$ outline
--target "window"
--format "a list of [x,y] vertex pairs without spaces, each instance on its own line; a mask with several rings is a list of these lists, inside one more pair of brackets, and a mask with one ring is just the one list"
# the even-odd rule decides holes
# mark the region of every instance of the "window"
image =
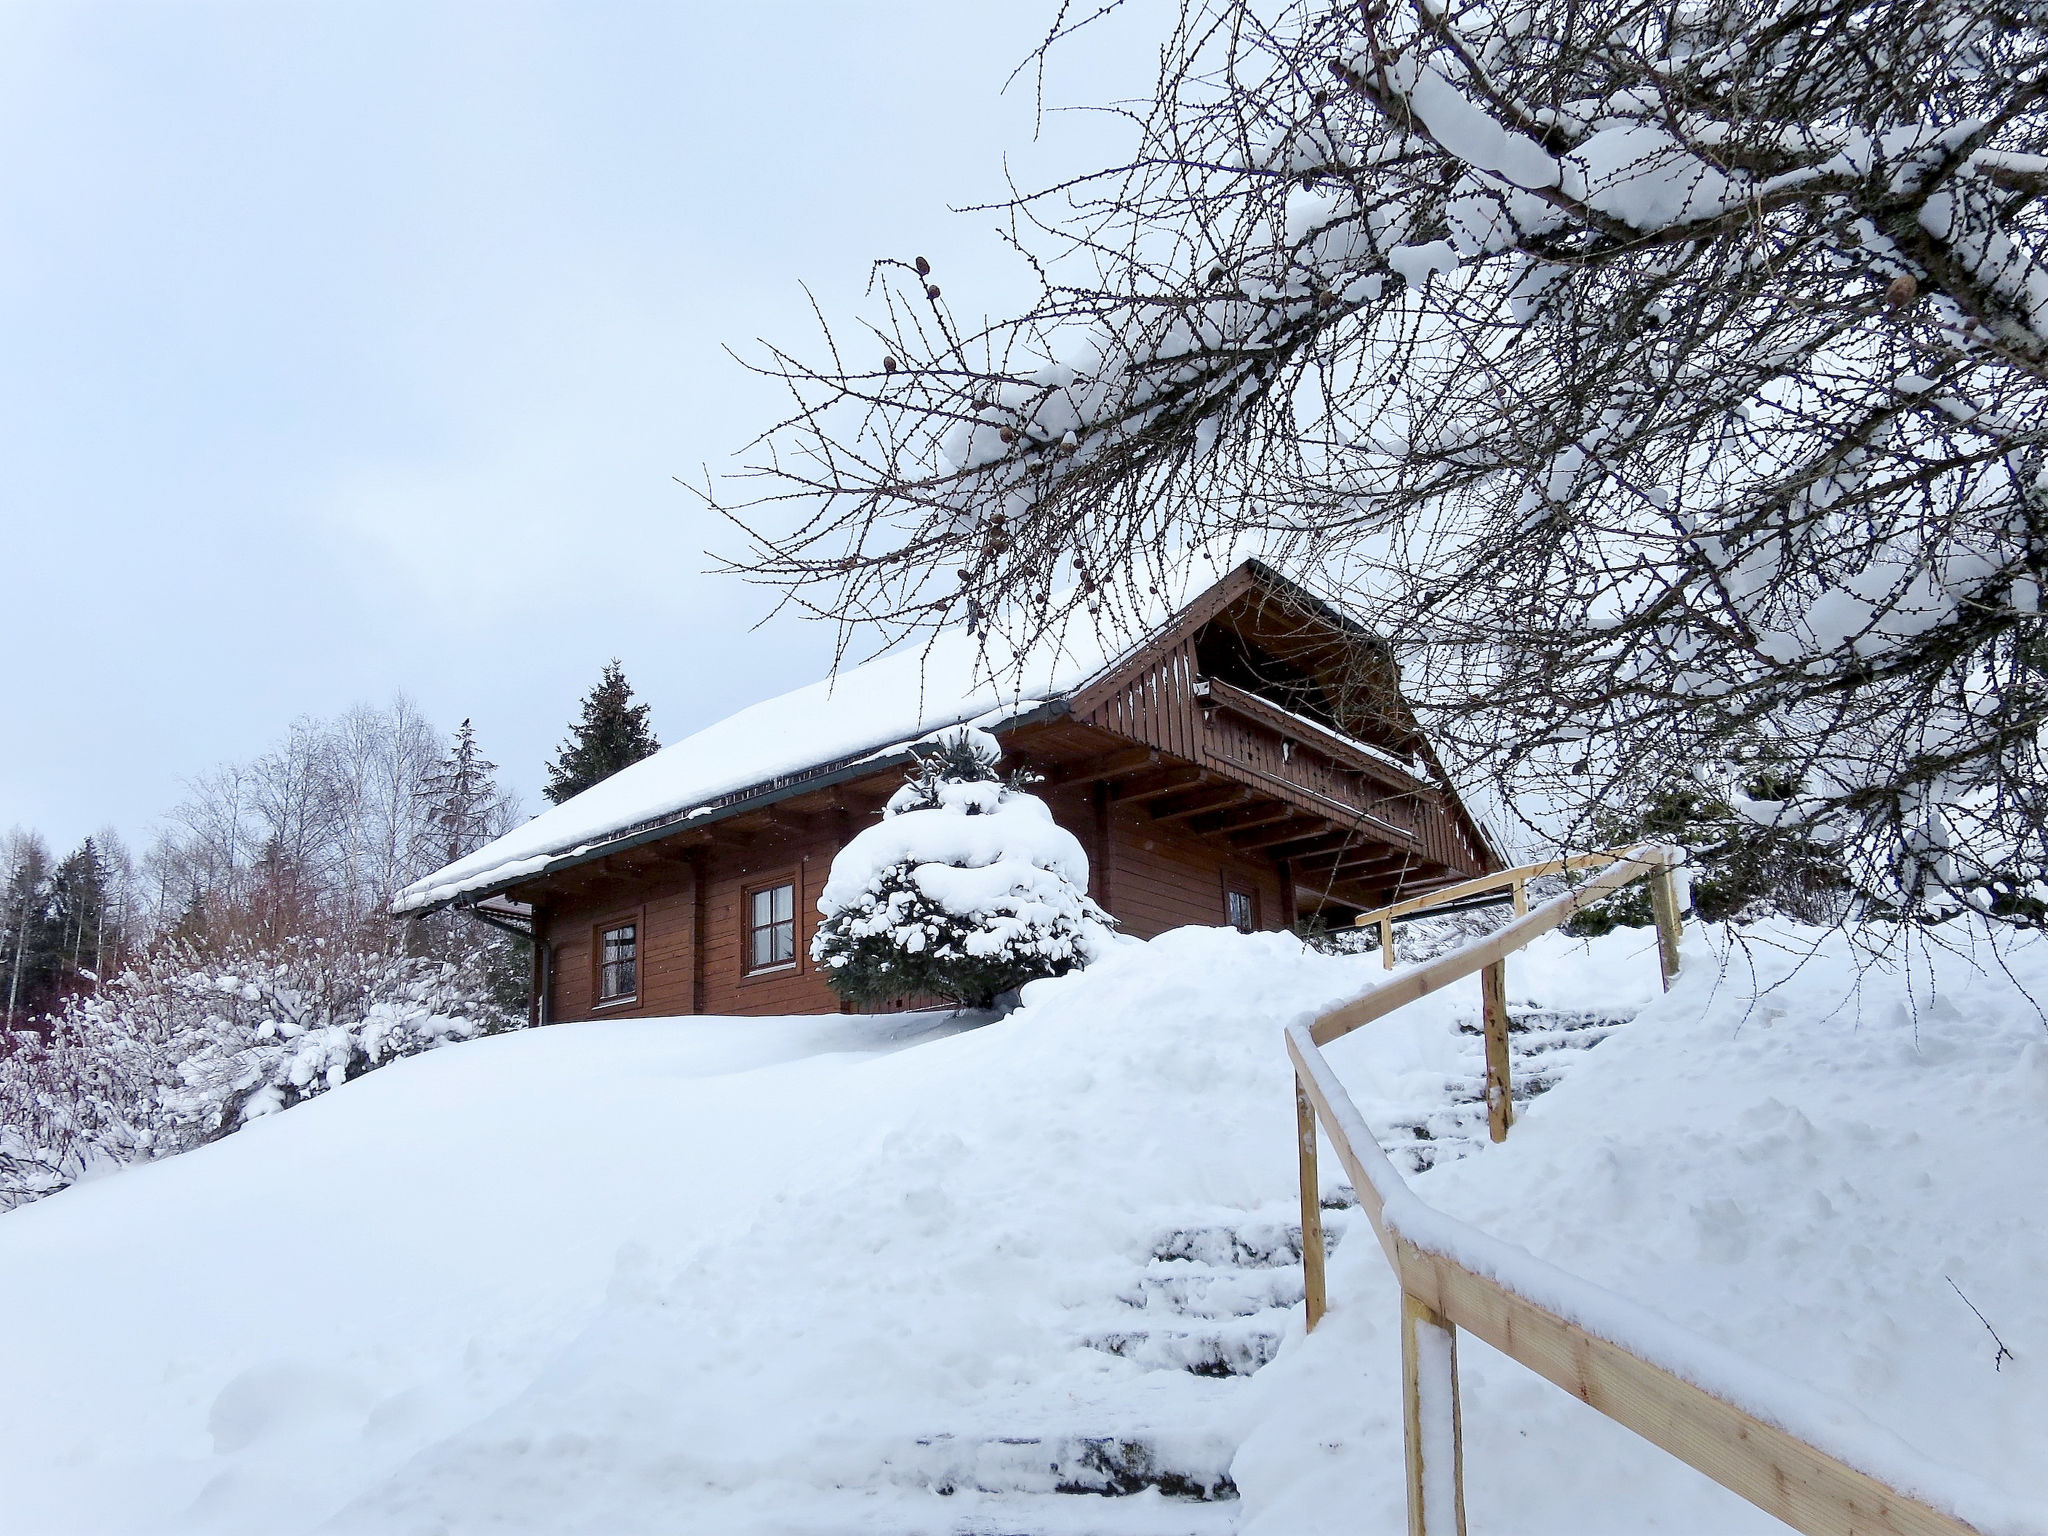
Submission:
[[794,963],[796,958],[794,896],[793,882],[753,890],[748,896],[749,970],[756,971]]
[[1258,930],[1258,920],[1256,896],[1253,892],[1229,887],[1226,891],[1226,916],[1229,925],[1241,932],[1250,933]]
[[600,944],[599,1003],[630,999],[637,993],[637,923],[627,923],[602,931]]

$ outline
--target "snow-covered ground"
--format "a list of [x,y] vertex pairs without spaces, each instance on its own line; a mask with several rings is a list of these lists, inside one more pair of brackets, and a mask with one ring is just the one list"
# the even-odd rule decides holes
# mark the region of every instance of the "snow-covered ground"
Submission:
[[[1358,1531],[1402,1528],[1393,1288],[1362,1226],[1335,1253],[1328,1324],[1304,1340],[1286,1228],[1293,1201],[1292,1106],[1279,1026],[1378,982],[1377,957],[1320,957],[1283,936],[1183,930],[1029,990],[1023,1010],[972,1030],[933,1017],[585,1023],[467,1043],[396,1064],[201,1151],[83,1185],[0,1219],[0,1304],[9,1388],[0,1398],[0,1532],[15,1536],[110,1532]],[[2038,1282],[2048,1255],[2048,1030],[2028,997],[2048,997],[2048,946],[1857,972],[1836,937],[1765,930],[1725,967],[1695,935],[1678,990],[1660,998],[1647,935],[1548,940],[1510,963],[1510,996],[1591,1022],[1640,1014],[1576,1060],[1501,1146],[1443,1159],[1415,1182],[1427,1199],[1847,1400],[1920,1450],[2048,1508],[2048,1300]],[[1477,1532],[1763,1531],[1771,1522],[1469,1338],[1463,1343],[1468,1507]],[[1363,1111],[1400,1147],[1465,1145],[1474,998],[1434,997],[1331,1048]],[[2003,1360],[1956,1288],[1987,1316],[2016,1357]],[[1154,1484],[1128,1498],[1051,1491]]]

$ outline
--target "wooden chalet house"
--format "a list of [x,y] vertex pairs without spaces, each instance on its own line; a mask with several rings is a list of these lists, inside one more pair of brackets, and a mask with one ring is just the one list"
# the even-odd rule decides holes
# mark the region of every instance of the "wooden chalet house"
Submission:
[[1094,637],[995,666],[964,631],[753,707],[669,746],[400,893],[394,913],[461,908],[535,938],[536,1007],[547,1021],[702,1013],[759,1015],[835,1011],[841,1005],[808,955],[818,898],[836,853],[902,783],[912,745],[966,721],[991,729],[1007,751],[1005,762],[1043,775],[1036,790],[1090,854],[1092,896],[1138,938],[1188,924],[1283,930],[1311,913],[1340,925],[1358,910],[1499,867],[1401,700],[1392,654],[1375,635],[1257,562],[1242,564],[1121,655],[1105,655]]

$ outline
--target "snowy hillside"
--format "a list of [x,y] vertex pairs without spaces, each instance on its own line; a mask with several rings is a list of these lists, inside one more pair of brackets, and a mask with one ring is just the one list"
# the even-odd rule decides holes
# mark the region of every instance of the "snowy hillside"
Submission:
[[[932,1017],[579,1023],[466,1044],[400,1063],[201,1151],[84,1185],[0,1219],[0,1315],[8,1318],[9,1391],[0,1402],[0,1529],[13,1536],[114,1532],[1348,1531],[1401,1528],[1393,1286],[1369,1236],[1337,1248],[1327,1325],[1303,1340],[1292,1239],[1292,1109],[1280,1025],[1378,983],[1377,959],[1314,956],[1286,937],[1191,930],[1120,948],[1088,972],[1032,986],[1024,1010],[977,1030]],[[1554,936],[1510,964],[1526,1081],[1557,1081],[1499,1149],[1473,1139],[1474,997],[1435,997],[1331,1050],[1360,1104],[1432,1200],[1848,1399],[1919,1449],[2048,1507],[2048,1473],[2028,1451],[2048,1429],[2048,1304],[2035,1281],[2048,1254],[2048,1034],[2025,995],[2048,996],[2040,945],[2010,953],[2011,974],[1943,959],[1932,1005],[1927,970],[1862,977],[1834,951],[1796,969],[1796,933],[1762,933],[1726,976],[1697,938],[1680,989],[1660,998],[1646,935],[1624,931],[1587,945]],[[1469,1339],[1464,1354],[1468,1487],[1473,1532],[1764,1531],[1770,1522]],[[1994,1368],[1991,1337],[1948,1281],[1980,1308],[2015,1354]]]

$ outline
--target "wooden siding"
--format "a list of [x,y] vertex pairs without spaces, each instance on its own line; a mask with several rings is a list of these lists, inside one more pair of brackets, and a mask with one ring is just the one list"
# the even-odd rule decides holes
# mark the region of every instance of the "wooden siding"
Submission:
[[1154,821],[1138,803],[1110,801],[1098,810],[1095,784],[1081,783],[1056,787],[1042,794],[1058,823],[1076,835],[1090,861],[1090,895],[1116,918],[1122,931],[1144,939],[1186,925],[1222,926],[1227,920],[1224,891],[1228,882],[1255,893],[1262,928],[1291,928],[1295,916],[1273,860],[1236,852],[1214,840],[1197,837],[1175,823]]
[[[706,880],[705,936],[705,1009],[707,1013],[761,1015],[839,1011],[840,1003],[810,960],[809,949],[818,918],[817,906],[838,842],[821,835],[765,842],[751,849],[716,850]],[[750,973],[746,967],[746,896],[753,888],[786,880],[795,886],[796,958],[789,966],[762,973]]]
[[1294,918],[1283,893],[1277,870],[1270,860],[1228,855],[1214,843],[1193,836],[1170,823],[1154,823],[1138,806],[1118,805],[1112,813],[1112,845],[1115,910],[1122,931],[1143,939],[1186,925],[1221,926],[1227,921],[1225,890],[1232,883],[1255,894],[1260,925],[1271,930],[1290,927]]
[[[543,935],[553,951],[549,1020],[563,1022],[603,1017],[650,1017],[693,1013],[763,1015],[838,1011],[839,1003],[808,958],[817,902],[839,841],[833,836],[792,834],[751,839],[746,846],[712,846],[696,856],[703,873],[702,946],[695,942],[700,923],[696,874],[680,862],[580,896],[555,896],[548,905]],[[796,885],[797,957],[792,965],[756,975],[744,970],[745,898],[750,889],[786,876]],[[598,1005],[592,940],[600,928],[620,919],[639,921],[639,988],[632,1002]]]
[[1195,636],[1190,632],[1139,667],[1077,701],[1078,719],[1231,779],[1302,804],[1305,809],[1355,826],[1363,837],[1462,875],[1484,872],[1489,861],[1440,790],[1413,782],[1390,767],[1378,771],[1341,762],[1342,749],[1320,750],[1314,725],[1293,733],[1205,704],[1196,694]]
[[[553,895],[543,918],[542,938],[551,946],[550,1021],[705,1013],[754,1016],[841,1011],[841,1003],[808,957],[819,901],[840,838],[822,833],[758,836],[744,846],[715,844],[697,853],[695,868],[703,870],[702,950],[693,940],[699,924],[696,874],[680,859],[579,895]],[[1274,862],[1195,836],[1172,822],[1156,822],[1136,803],[1111,803],[1099,818],[1092,783],[1057,787],[1046,794],[1057,820],[1080,839],[1091,863],[1091,893],[1108,907],[1124,931],[1143,939],[1185,925],[1222,926],[1227,920],[1225,891],[1232,884],[1255,894],[1261,926],[1283,930],[1295,917]],[[745,968],[746,894],[759,885],[787,877],[797,886],[797,960],[791,967],[750,975]],[[638,923],[639,988],[631,1002],[598,1004],[594,936],[621,920]]]

